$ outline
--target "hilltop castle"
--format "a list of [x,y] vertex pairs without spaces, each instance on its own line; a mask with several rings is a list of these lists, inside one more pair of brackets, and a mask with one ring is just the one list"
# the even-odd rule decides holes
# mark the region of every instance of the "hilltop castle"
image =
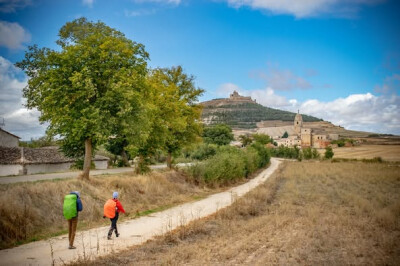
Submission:
[[238,95],[240,94],[236,91],[235,91],[231,94],[230,95],[229,99],[230,101],[239,102],[247,102],[256,103],[256,100],[252,100],[252,99],[253,98],[244,96]]
[[215,99],[208,101],[203,102],[202,105],[207,106],[216,106],[231,105],[235,105],[247,103],[256,103],[256,100],[254,100],[250,97],[242,96],[236,91],[234,91],[230,96],[229,98],[217,99]]

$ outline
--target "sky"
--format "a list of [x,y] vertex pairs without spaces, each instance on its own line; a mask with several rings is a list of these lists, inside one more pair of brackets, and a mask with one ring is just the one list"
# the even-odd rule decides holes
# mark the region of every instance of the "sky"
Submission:
[[170,0],[0,0],[0,119],[5,120],[3,128],[25,140],[35,139],[45,135],[46,124],[40,124],[38,118],[41,114],[36,110],[27,110],[24,106],[25,100],[22,95],[22,90],[27,84],[27,76],[13,64],[23,59],[28,46],[36,44],[40,47],[59,49],[55,42],[60,28],[67,22],[84,16],[91,21],[101,21],[125,34],[127,38],[144,45],[150,56],[149,67],[169,67],[181,65],[187,73],[195,77],[196,86],[205,90],[199,101],[228,97],[235,90],[245,96],[250,96],[264,106],[315,116],[352,130],[400,135],[400,13],[400,1],[394,0]]

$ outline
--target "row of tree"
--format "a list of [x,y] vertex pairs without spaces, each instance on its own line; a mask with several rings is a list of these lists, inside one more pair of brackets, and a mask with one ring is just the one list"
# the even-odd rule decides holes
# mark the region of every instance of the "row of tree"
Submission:
[[100,22],[90,22],[84,17],[65,24],[60,30],[57,42],[60,49],[40,48],[36,45],[30,46],[23,59],[15,65],[24,70],[29,78],[28,84],[22,92],[27,101],[26,107],[36,108],[41,112],[40,121],[49,123],[47,130],[48,135],[62,138],[61,148],[68,157],[84,157],[83,171],[79,178],[88,179],[93,151],[100,145],[106,143],[109,149],[127,159],[126,151],[135,156],[139,156],[139,165],[146,167],[146,158],[162,148],[168,155],[168,164],[171,164],[171,155],[199,135],[201,130],[200,121],[201,107],[196,103],[203,90],[195,87],[193,76],[185,74],[181,67],[150,69],[147,64],[149,57],[144,46],[125,37],[123,33]]

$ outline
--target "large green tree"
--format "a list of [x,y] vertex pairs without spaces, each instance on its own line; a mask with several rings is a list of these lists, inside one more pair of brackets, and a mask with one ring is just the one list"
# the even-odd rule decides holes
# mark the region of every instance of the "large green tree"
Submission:
[[[158,68],[151,71],[147,80],[149,89],[152,93],[151,101],[153,102],[152,115],[152,132],[145,143],[140,147],[139,154],[143,157],[153,155],[158,148],[167,152],[167,165],[171,168],[172,158],[172,154],[176,153],[185,145],[194,141],[201,133],[200,117],[201,115],[201,107],[197,102],[199,97],[204,91],[195,87],[194,81],[194,77],[185,73],[181,66],[167,68]],[[141,158],[142,163],[144,158]]]
[[212,127],[208,127],[204,128],[203,135],[204,142],[219,145],[226,145],[230,143],[230,142],[234,140],[234,136],[232,132],[232,128],[227,125],[223,124],[219,124]]
[[69,146],[84,147],[84,168],[80,177],[88,180],[93,148],[93,144],[99,144],[110,138],[117,123],[120,132],[129,139],[142,139],[138,135],[141,126],[137,119],[143,118],[144,105],[143,94],[145,77],[147,73],[147,65],[148,55],[143,45],[127,39],[124,34],[100,22],[91,22],[84,18],[80,18],[66,24],[60,29],[57,44],[61,47],[57,50],[32,46],[25,54],[25,59],[15,65],[24,70],[29,77],[28,85],[24,89],[23,93],[27,100],[26,107],[31,108],[36,108],[41,112],[40,121],[49,122],[48,135],[61,135]]
[[166,148],[168,156],[167,161],[168,167],[171,168],[172,154],[180,151],[182,147],[196,140],[196,138],[200,136],[202,128],[200,121],[201,121],[201,116],[202,106],[198,102],[198,97],[205,91],[195,87],[194,81],[194,77],[183,72],[182,66],[178,66],[163,70],[164,74],[164,84],[171,88],[173,99],[176,106],[175,110],[175,114],[178,118],[179,122],[175,123],[169,123],[168,131],[168,135],[166,143]]

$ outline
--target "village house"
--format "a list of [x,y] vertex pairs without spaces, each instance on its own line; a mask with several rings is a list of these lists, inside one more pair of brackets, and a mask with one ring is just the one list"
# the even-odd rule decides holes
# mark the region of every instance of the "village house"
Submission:
[[0,147],[18,147],[19,145],[19,141],[20,137],[17,136],[0,128]]
[[[12,134],[0,128],[0,176],[20,175],[69,171],[75,162],[75,159],[67,158],[59,149],[59,147],[55,147],[33,148],[19,147],[19,137]],[[96,169],[108,169],[108,158],[103,156],[96,155],[93,160]]]

